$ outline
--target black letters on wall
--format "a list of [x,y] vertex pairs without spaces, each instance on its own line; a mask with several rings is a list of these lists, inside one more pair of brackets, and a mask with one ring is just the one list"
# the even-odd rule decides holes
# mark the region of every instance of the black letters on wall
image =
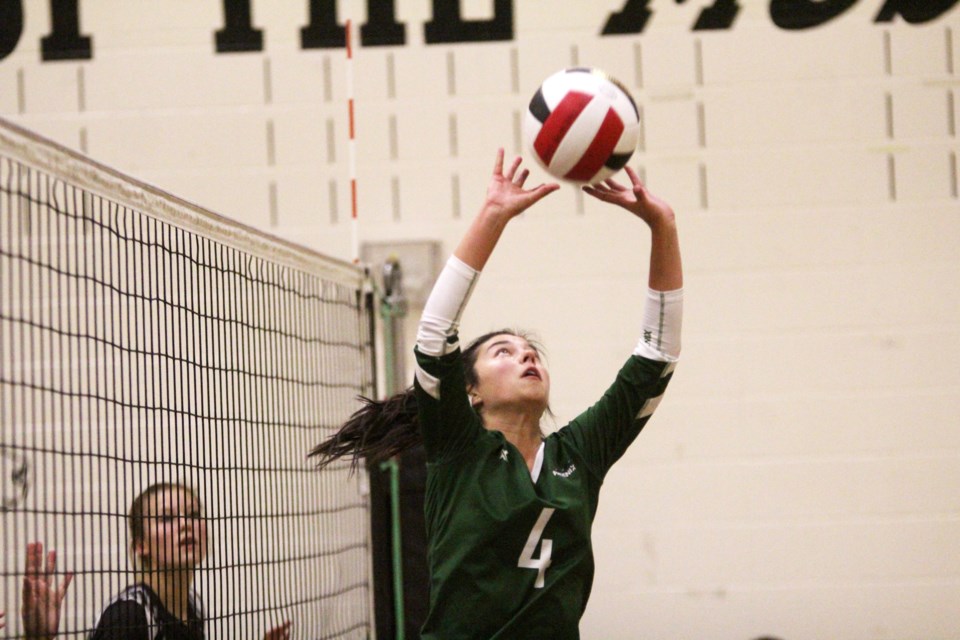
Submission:
[[927,0],[923,1],[911,0],[887,0],[883,5],[874,22],[891,22],[895,16],[900,16],[909,23],[916,24],[928,22],[938,17],[956,4],[958,0]]
[[21,0],[0,0],[0,60],[6,57],[14,50],[18,43],[23,30],[23,13]]
[[489,20],[463,20],[461,16],[460,0],[432,0],[433,14],[432,20],[426,23],[424,28],[425,40],[427,44],[492,41],[506,41],[513,40],[513,0],[494,0],[494,17]]
[[717,0],[713,5],[702,10],[693,28],[694,31],[711,30],[723,30],[730,29],[740,9],[737,0]]
[[301,46],[305,49],[336,48],[344,47],[346,43],[345,28],[339,25],[337,19],[336,0],[310,0],[309,7],[309,24],[301,29]]
[[223,0],[225,26],[214,34],[217,53],[234,52],[263,51],[263,31],[253,28],[250,0]]
[[641,33],[652,14],[648,7],[649,0],[627,0],[625,6],[618,12],[610,15],[602,30],[600,35],[613,35]]
[[78,4],[79,0],[50,0],[51,22],[52,28],[51,33],[41,39],[41,56],[43,61],[74,60],[92,59],[92,37],[80,35]]
[[361,43],[365,46],[378,46],[401,45],[405,44],[405,27],[396,21],[394,1],[368,0],[367,5],[368,22],[361,27],[360,34]]
[[[935,20],[957,5],[960,0],[768,0],[770,18],[776,27],[790,31],[820,27],[841,15],[858,2],[876,2],[879,6],[874,23],[887,23],[901,20],[910,24],[923,24]],[[465,20],[462,16],[462,0],[431,0],[432,18],[423,25],[426,44],[514,41],[514,5],[521,0],[491,0],[494,18],[487,20]],[[40,41],[41,61],[88,60],[93,56],[92,36],[81,34],[79,10],[80,0],[49,0],[51,31]],[[253,25],[252,0],[222,0],[224,26],[214,33],[216,53],[261,52],[264,48],[264,32]],[[300,30],[301,49],[343,48],[346,42],[345,27],[338,22],[337,0],[298,0],[308,4],[310,22]],[[406,25],[396,20],[396,0],[366,0],[366,21],[359,29],[360,46],[401,46],[406,44]],[[624,0],[621,10],[609,14],[601,29],[600,36],[641,34],[656,15],[650,8],[651,0]],[[0,62],[16,49],[23,35],[26,3],[21,0],[0,0]],[[740,0],[713,0],[712,5],[704,7],[691,27],[691,31],[730,30],[741,9]],[[669,6],[661,3],[657,11],[669,11]],[[687,0],[675,0],[679,5]]]
[[779,27],[786,30],[800,30],[818,26],[838,16],[855,4],[857,0],[771,0],[769,12],[772,20]]
[[[601,31],[601,35],[635,34],[643,31],[652,14],[649,8],[649,0],[628,0],[620,12],[611,14]],[[702,10],[693,27],[694,31],[730,29],[740,9],[737,0],[716,0],[713,5]],[[676,0],[679,5],[685,0]]]
[[[301,45],[303,49],[340,48],[345,46],[346,39],[345,28],[338,24],[336,0],[310,0],[310,24],[301,29]],[[360,41],[363,46],[378,46],[401,45],[406,43],[405,25],[396,22],[394,0],[367,0],[367,22],[360,27]]]

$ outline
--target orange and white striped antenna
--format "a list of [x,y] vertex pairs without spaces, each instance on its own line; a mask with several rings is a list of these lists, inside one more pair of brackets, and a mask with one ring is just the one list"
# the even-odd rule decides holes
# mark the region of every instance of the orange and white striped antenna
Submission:
[[356,169],[356,135],[354,93],[353,51],[353,22],[350,18],[345,21],[346,47],[346,73],[349,128],[349,171],[351,202],[352,259],[355,264],[359,264],[360,258],[359,252],[358,207]]

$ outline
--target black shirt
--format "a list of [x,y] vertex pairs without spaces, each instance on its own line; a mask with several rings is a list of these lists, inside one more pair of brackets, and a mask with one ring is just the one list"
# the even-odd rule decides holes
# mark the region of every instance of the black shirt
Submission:
[[169,612],[154,592],[145,583],[130,586],[110,601],[102,613],[90,640],[204,640],[202,612],[197,597],[191,592],[188,598],[188,620],[184,622]]

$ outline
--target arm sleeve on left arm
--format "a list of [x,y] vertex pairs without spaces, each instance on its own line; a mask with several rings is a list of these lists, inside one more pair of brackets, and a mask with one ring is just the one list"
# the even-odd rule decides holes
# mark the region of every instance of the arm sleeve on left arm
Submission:
[[683,289],[668,291],[658,291],[648,288],[645,301],[642,325],[642,335],[632,354],[655,360],[665,362],[677,362],[681,348],[681,331],[683,307]]

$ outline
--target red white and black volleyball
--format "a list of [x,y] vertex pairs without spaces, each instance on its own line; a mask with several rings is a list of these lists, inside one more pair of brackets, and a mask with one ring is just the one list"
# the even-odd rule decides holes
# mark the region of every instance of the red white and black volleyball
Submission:
[[594,68],[579,67],[564,69],[545,79],[530,102],[524,122],[524,133],[529,150],[544,169],[558,179],[578,184],[598,184],[625,166],[638,144],[640,133],[639,113],[633,98],[621,84],[603,72]]

